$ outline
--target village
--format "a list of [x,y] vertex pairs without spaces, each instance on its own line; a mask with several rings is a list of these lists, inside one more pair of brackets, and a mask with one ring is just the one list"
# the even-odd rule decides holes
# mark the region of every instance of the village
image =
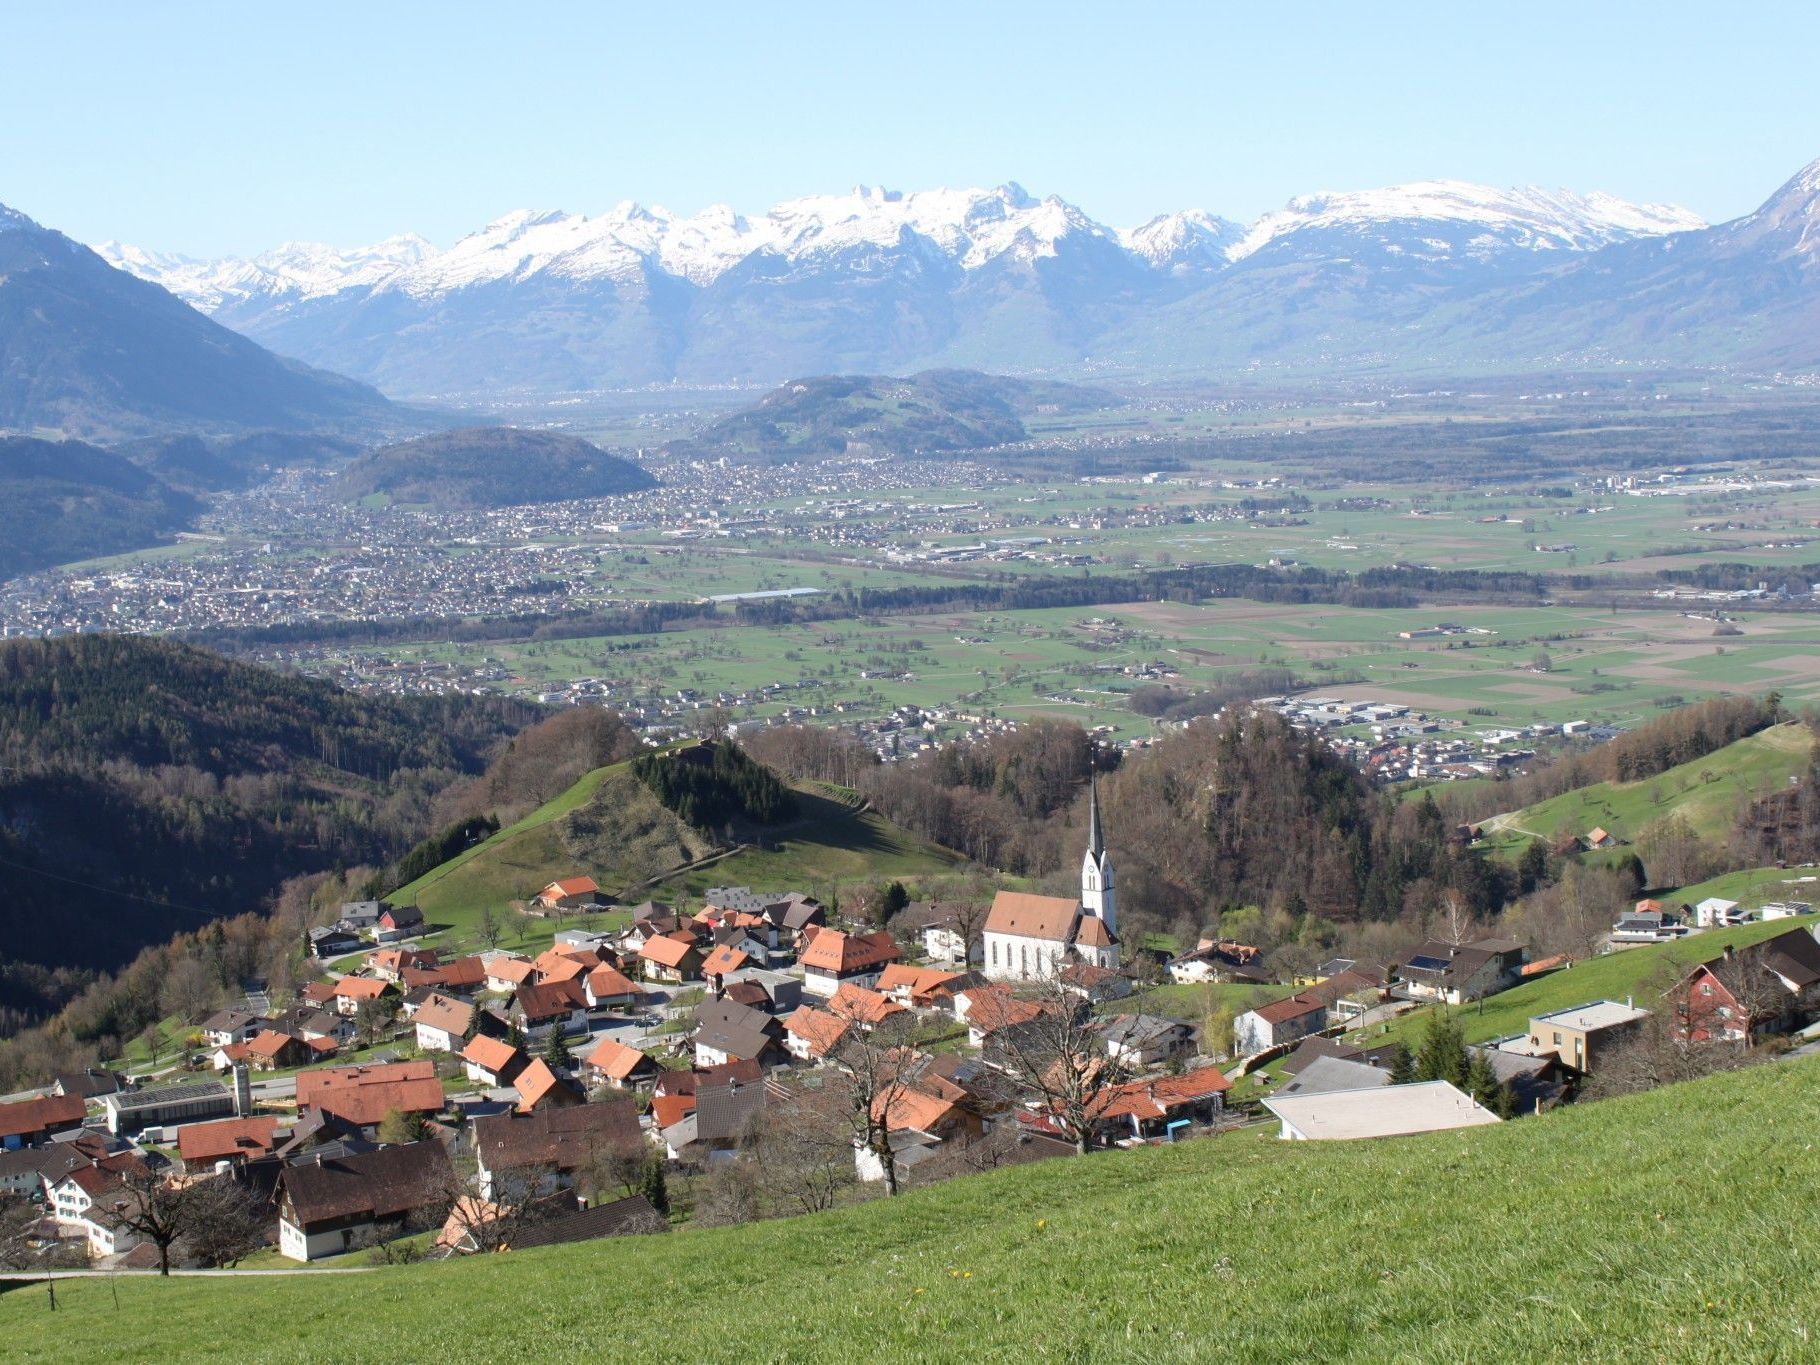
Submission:
[[[693,913],[656,901],[620,906],[589,876],[562,877],[534,892],[522,913],[551,931],[542,951],[442,951],[415,905],[355,901],[307,935],[316,977],[279,999],[259,984],[235,1005],[192,1020],[191,1047],[165,1064],[62,1075],[46,1090],[0,1104],[0,1189],[33,1211],[12,1245],[29,1263],[156,1270],[176,1256],[207,1265],[447,1258],[757,1217],[766,1180],[791,1182],[783,1211],[805,1212],[998,1166],[1266,1128],[1284,1140],[1350,1140],[1516,1122],[1573,1100],[1653,1024],[1680,1048],[1750,1049],[1772,1039],[1820,1048],[1820,943],[1806,902],[1642,901],[1610,926],[1607,955],[1711,935],[1712,951],[1650,997],[1590,998],[1543,1010],[1511,1033],[1465,1044],[1458,1014],[1578,965],[1463,928],[1379,963],[1339,958],[1281,980],[1249,944],[1212,937],[1173,954],[1120,938],[1116,872],[1094,792],[1076,898],[1001,889],[989,902],[911,901],[856,921],[806,891],[710,887]],[[1195,991],[1230,986],[1275,988],[1225,1020],[1190,1009]],[[1398,1025],[1416,1011],[1427,1020],[1420,1033]]]

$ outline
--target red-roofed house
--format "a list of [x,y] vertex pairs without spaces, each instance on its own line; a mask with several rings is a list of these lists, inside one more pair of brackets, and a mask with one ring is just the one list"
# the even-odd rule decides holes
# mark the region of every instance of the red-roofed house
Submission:
[[1248,1056],[1297,1040],[1320,1031],[1326,1020],[1328,1004],[1322,997],[1310,994],[1298,994],[1240,1014],[1234,1024],[1234,1042],[1237,1055]]
[[676,984],[700,979],[703,960],[702,954],[692,941],[687,942],[661,935],[647,940],[637,952],[647,979]]
[[388,995],[397,994],[392,983],[375,978],[347,976],[341,978],[334,983],[333,994],[334,1005],[338,1013],[350,1017],[356,1015],[361,1005],[375,1002]]
[[583,980],[584,993],[591,1009],[634,1007],[643,997],[643,990],[621,971],[611,965],[601,964],[587,973]]
[[1106,1138],[1148,1138],[1168,1136],[1170,1124],[1181,1121],[1210,1123],[1222,1112],[1224,1094],[1232,1084],[1217,1068],[1208,1066],[1186,1071],[1180,1074],[1133,1081],[1101,1093],[1094,1106],[1094,1116]]
[[530,1113],[545,1108],[571,1106],[583,1103],[583,1097],[565,1080],[558,1076],[542,1058],[533,1058],[519,1074],[514,1084],[520,1095],[518,1113]]
[[476,1035],[468,1041],[461,1054],[468,1078],[474,1082],[496,1088],[511,1085],[529,1060],[523,1051],[502,1040],[483,1035]]
[[872,987],[890,964],[901,961],[902,953],[890,933],[845,934],[830,928],[817,933],[801,954],[800,962],[804,970],[804,992],[830,998],[843,983],[864,987]]
[[185,1172],[193,1174],[211,1172],[220,1160],[238,1165],[270,1155],[276,1144],[278,1117],[268,1115],[183,1125],[178,1130],[178,1148]]
[[583,1058],[590,1079],[597,1084],[606,1084],[623,1089],[655,1077],[662,1068],[644,1052],[608,1037],[602,1041]]
[[537,893],[532,902],[535,907],[546,911],[558,909],[587,911],[599,908],[604,903],[598,884],[590,877],[578,876],[551,882]]

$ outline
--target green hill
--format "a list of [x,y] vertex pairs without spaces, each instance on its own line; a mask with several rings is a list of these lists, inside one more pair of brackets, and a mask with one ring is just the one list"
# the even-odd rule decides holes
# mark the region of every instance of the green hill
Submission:
[[785,825],[758,832],[759,840],[707,862],[719,849],[715,841],[671,814],[633,773],[629,762],[590,772],[561,796],[388,896],[393,902],[418,904],[430,924],[448,926],[448,943],[473,942],[482,909],[502,910],[512,899],[525,899],[553,879],[580,874],[592,876],[607,893],[657,897],[699,893],[709,885],[746,884],[764,889],[825,891],[846,882],[952,872],[961,861],[957,854],[919,839],[859,804],[853,792],[821,784],[798,784],[798,816]]
[[1631,842],[1648,824],[1671,815],[1681,815],[1704,839],[1723,840],[1742,799],[1784,788],[1789,778],[1806,771],[1814,743],[1812,730],[1800,722],[1772,726],[1700,758],[1639,782],[1599,782],[1484,821],[1491,847],[1504,851],[1520,848],[1531,836],[1549,840],[1563,827],[1581,836],[1600,826],[1620,839]]
[[586,441],[560,433],[503,427],[474,427],[429,435],[383,447],[352,462],[336,481],[335,492],[350,502],[380,494],[396,501],[452,509],[496,507],[609,496],[656,487],[656,480],[634,463],[604,451]]
[[116,454],[78,441],[51,441],[0,435],[0,580],[46,566],[128,551],[159,543],[177,529],[191,525],[203,508],[198,501]]
[[609,1241],[348,1275],[307,1272],[283,1278],[99,1278],[59,1284],[54,1320],[37,1283],[0,1295],[0,1324],[14,1359],[292,1360],[299,1341],[330,1340],[350,1360],[413,1360],[428,1348],[447,1361],[594,1355],[691,1360],[848,1361],[861,1352],[877,1359],[1714,1361],[1811,1359],[1814,1327],[1807,1287],[1819,1273],[1820,1155],[1806,1139],[1820,1121],[1820,1061],[1783,1063],[1468,1132],[1368,1143],[1279,1143],[1265,1129],[1137,1152],[1066,1158],[969,1177],[882,1203],[742,1228],[682,1232],[646,1242]]

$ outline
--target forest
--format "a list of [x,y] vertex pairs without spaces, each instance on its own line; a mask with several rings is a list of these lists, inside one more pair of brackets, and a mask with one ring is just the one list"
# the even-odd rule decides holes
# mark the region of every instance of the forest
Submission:
[[641,755],[633,761],[633,771],[665,807],[685,822],[699,829],[717,830],[737,822],[762,826],[775,825],[793,817],[798,809],[794,794],[770,769],[750,758],[732,740],[720,739],[681,749]]

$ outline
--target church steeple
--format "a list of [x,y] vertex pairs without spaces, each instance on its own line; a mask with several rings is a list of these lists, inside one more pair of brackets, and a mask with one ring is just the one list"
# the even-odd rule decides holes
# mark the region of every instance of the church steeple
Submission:
[[1084,913],[1100,919],[1109,931],[1116,933],[1115,874],[1106,846],[1103,824],[1097,793],[1097,777],[1090,775],[1089,842],[1083,858],[1081,884],[1081,905]]
[[1097,776],[1090,773],[1090,795],[1088,856],[1098,863],[1105,851],[1105,845],[1097,792]]

